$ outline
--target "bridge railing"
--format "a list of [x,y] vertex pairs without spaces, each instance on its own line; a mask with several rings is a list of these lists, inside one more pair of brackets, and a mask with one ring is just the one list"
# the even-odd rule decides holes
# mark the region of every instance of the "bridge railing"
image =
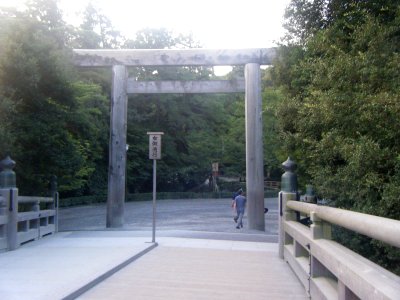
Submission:
[[36,240],[57,231],[57,213],[58,193],[54,193],[54,197],[40,197],[18,196],[18,189],[0,189],[0,195],[0,250],[13,250],[17,248],[21,245],[29,241]]
[[[279,194],[279,256],[288,263],[307,291],[312,299],[400,299],[400,277],[394,274],[338,243],[332,240],[332,224],[364,235],[392,246],[400,248],[400,221],[316,204],[299,201],[297,190],[297,178],[294,172],[296,165],[290,158],[282,164],[286,171],[282,177],[282,190]],[[308,216],[310,222],[299,222]]]
[[[58,194],[55,189],[52,189],[52,197],[18,196],[18,190],[15,186],[15,173],[11,170],[15,163],[9,158],[0,162],[2,169],[0,173],[0,251],[13,250],[17,248],[24,243],[41,238],[47,235],[52,234],[58,231]],[[53,181],[52,186],[57,185]]]

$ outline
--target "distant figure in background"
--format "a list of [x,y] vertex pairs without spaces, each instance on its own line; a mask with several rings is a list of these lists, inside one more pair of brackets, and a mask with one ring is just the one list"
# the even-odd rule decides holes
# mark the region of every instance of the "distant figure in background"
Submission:
[[[231,206],[232,208],[236,208],[235,205],[235,199],[239,194],[240,192],[244,193],[243,192],[242,188],[240,188],[235,192],[233,193],[232,198]],[[264,210],[264,214],[266,214],[269,210],[269,209],[265,207]],[[237,217],[234,217],[235,222],[237,221]]]
[[239,188],[238,190],[234,192],[232,196],[232,200],[231,207],[234,208],[235,208],[235,199],[239,194],[239,192],[243,192],[242,188]]
[[213,186],[212,187],[213,178],[212,174],[210,174],[207,180],[208,180],[208,184],[209,190],[212,190]]
[[244,215],[246,203],[246,199],[245,195],[242,190],[239,190],[239,196],[238,194],[235,198],[235,206],[237,214],[234,218],[235,223],[237,223],[236,229],[237,228],[238,229],[243,227],[243,223],[242,220]]

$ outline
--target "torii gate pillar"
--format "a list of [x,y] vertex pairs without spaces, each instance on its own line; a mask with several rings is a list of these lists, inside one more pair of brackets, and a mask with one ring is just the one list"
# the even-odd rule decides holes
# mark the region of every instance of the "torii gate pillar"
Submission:
[[249,229],[265,230],[264,207],[264,181],[263,160],[262,109],[260,65],[256,63],[250,63],[245,65],[245,108],[246,130],[246,182],[248,214]]
[[108,184],[108,194],[107,207],[106,228],[115,228],[122,227],[124,223],[125,184],[126,182],[126,150],[127,120],[127,103],[128,99],[127,92],[127,70],[125,66],[121,65],[116,65],[112,67],[112,90],[111,105],[110,126],[109,161]]

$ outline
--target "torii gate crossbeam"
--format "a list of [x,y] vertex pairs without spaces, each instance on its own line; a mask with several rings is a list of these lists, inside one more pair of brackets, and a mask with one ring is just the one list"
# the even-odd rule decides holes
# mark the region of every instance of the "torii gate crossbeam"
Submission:
[[[248,204],[248,220],[250,229],[265,230],[264,213],[264,190],[262,120],[262,109],[261,88],[260,65],[271,65],[275,54],[275,49],[248,49],[222,50],[200,49],[154,49],[88,50],[74,49],[74,64],[83,67],[112,67],[113,72],[110,126],[109,163],[108,197],[107,202],[107,227],[118,228],[124,225],[124,217],[126,154],[127,108],[128,94],[149,93],[230,93],[245,92],[246,142],[246,184]],[[229,81],[137,81],[128,77],[127,66],[218,66],[220,65],[245,65],[245,80]]]

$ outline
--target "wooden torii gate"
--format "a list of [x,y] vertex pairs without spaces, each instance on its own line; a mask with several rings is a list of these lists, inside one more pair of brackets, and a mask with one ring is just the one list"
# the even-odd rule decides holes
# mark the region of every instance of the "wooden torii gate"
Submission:
[[[271,65],[276,52],[274,48],[267,49],[246,49],[224,50],[198,49],[154,49],[88,50],[74,49],[74,64],[81,67],[111,67],[113,76],[112,85],[109,155],[107,214],[106,227],[113,228],[123,227],[124,221],[125,183],[126,163],[127,109],[128,94],[153,93],[230,93],[245,92],[246,146],[246,184],[248,204],[248,214],[249,229],[265,230],[264,211],[263,135],[262,130],[262,107],[260,65]],[[133,78],[128,78],[127,66],[220,66],[245,65],[244,80],[192,81],[137,81]]]

